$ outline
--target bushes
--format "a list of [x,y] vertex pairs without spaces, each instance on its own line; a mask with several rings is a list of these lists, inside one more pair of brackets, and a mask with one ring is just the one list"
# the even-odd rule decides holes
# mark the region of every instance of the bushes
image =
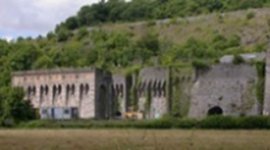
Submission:
[[120,128],[125,128],[148,129],[170,129],[174,128],[185,129],[240,129],[270,129],[270,118],[261,116],[253,117],[240,117],[218,116],[213,116],[200,120],[193,119],[187,118],[167,118],[156,120],[133,121],[129,120],[112,120],[108,121],[86,120],[78,120],[62,121],[44,120],[40,120],[29,122],[22,123],[16,127],[21,128]]
[[192,63],[192,65],[195,69],[200,70],[206,70],[210,68],[210,66],[206,63],[202,61],[196,60],[195,59]]
[[254,12],[250,12],[246,15],[246,19],[249,20],[255,17],[256,14]]
[[63,28],[64,29],[60,29],[57,34],[57,40],[58,42],[62,42],[67,41],[69,37],[70,37],[72,33],[70,31]]
[[179,119],[174,123],[174,127],[177,128],[187,129],[196,128],[197,124],[198,126],[199,121],[195,119],[190,119],[184,118],[186,119]]
[[29,101],[25,101],[24,98],[25,97],[24,94],[23,89],[19,88],[14,88],[6,87],[0,89],[0,122],[2,126],[12,126],[21,121],[26,121],[35,119],[37,117],[35,111]]
[[247,117],[238,119],[236,119],[237,124],[238,123],[236,127],[246,129],[269,129],[270,127],[270,119],[266,117]]
[[231,129],[237,127],[234,118],[230,117],[224,117],[216,116],[212,116],[214,117],[210,117],[205,119],[201,121],[200,120],[199,127],[199,128],[210,129]]
[[233,65],[234,64],[236,65],[244,63],[245,61],[242,56],[238,55],[234,55],[233,61]]

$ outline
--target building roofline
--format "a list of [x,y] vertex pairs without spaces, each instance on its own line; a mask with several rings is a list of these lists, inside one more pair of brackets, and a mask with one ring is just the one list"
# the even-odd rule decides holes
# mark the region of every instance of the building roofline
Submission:
[[36,70],[20,71],[14,72],[13,71],[12,76],[17,76],[34,75],[41,75],[45,74],[47,75],[51,74],[68,73],[81,73],[92,72],[96,72],[98,70],[103,70],[98,68],[92,67],[88,67],[86,68],[58,68],[52,69]]

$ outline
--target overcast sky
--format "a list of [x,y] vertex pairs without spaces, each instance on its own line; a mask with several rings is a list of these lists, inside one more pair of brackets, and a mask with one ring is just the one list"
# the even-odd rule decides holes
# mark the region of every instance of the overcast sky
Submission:
[[48,31],[52,31],[54,29],[55,25],[63,21],[68,17],[75,14],[79,10],[81,6],[94,3],[100,0],[0,0],[0,38],[10,39],[12,38],[16,38],[19,36],[25,37],[30,36],[35,37],[40,34],[45,35]]

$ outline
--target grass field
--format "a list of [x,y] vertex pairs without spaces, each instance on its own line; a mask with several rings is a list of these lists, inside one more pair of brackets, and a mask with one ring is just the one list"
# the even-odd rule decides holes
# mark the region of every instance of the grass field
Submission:
[[235,149],[240,150],[266,150],[270,149],[270,131],[260,130],[253,131],[235,130],[224,131],[204,130],[0,130],[0,150],[56,150],[60,149],[75,150],[115,150],[143,150],[141,149],[150,150],[177,150],[195,149],[205,150],[203,149],[222,150],[226,149],[233,150]]

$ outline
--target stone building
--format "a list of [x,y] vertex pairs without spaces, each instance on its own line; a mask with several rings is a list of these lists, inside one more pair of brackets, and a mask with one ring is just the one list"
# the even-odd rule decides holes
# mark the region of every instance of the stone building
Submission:
[[[233,56],[226,56],[222,57],[219,64],[215,64],[206,69],[178,68],[154,67],[144,68],[129,76],[118,74],[114,74],[94,68],[92,69],[62,69],[38,71],[33,71],[17,72],[13,73],[12,85],[22,87],[26,92],[26,99],[31,100],[34,107],[40,110],[41,118],[65,119],[76,118],[86,119],[95,118],[102,119],[123,117],[125,113],[130,111],[130,107],[136,108],[136,111],[144,114],[144,119],[156,119],[168,114],[180,116],[186,116],[194,118],[202,118],[211,115],[239,116],[262,115],[270,115],[270,73],[269,69],[270,61],[270,56],[268,52],[265,58],[265,54],[247,54],[241,55],[247,63],[233,64]],[[258,83],[263,79],[258,73],[258,68],[254,65],[253,60],[264,62],[266,57],[266,66],[264,103],[258,97]]]
[[76,118],[76,117],[84,119],[95,118],[109,118],[112,114],[112,107],[111,109],[112,101],[111,85],[112,81],[111,74],[98,69],[92,68],[94,69],[58,69],[54,70],[34,71],[17,72],[13,73],[12,84],[13,86],[22,87],[26,92],[26,99],[30,100],[34,107],[40,109],[40,114],[42,118],[48,118],[65,119]]

